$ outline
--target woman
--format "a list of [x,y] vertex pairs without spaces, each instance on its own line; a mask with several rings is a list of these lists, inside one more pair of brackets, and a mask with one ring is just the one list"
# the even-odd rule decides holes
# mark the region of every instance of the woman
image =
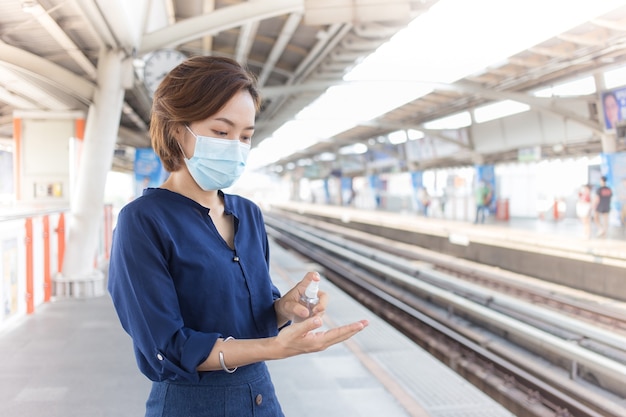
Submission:
[[319,351],[349,338],[367,326],[366,320],[324,331],[313,331],[321,326],[327,298],[323,291],[313,316],[299,323],[289,323],[294,317],[306,318],[310,313],[298,301],[311,281],[319,281],[319,274],[311,272],[282,297],[269,276],[268,242],[260,209],[249,200],[221,192],[236,180],[244,169],[260,101],[253,77],[233,60],[215,57],[193,57],[182,63],[167,75],[155,93],[150,128],[152,145],[170,176],[159,188],[146,189],[141,197],[130,203],[120,212],[114,236],[109,273],[109,290],[123,327],[132,336],[138,367],[153,383],[146,407],[146,416],[181,416],[198,417],[221,416],[283,416],[264,361]]

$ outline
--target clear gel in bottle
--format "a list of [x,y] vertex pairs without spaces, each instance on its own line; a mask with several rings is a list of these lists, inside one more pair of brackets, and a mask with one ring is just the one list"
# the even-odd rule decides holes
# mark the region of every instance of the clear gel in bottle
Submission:
[[[304,294],[300,297],[300,303],[306,307],[309,311],[309,318],[313,313],[313,309],[319,302],[318,294],[319,286],[319,281],[311,281],[306,289]],[[301,321],[303,318],[297,318],[296,321]]]

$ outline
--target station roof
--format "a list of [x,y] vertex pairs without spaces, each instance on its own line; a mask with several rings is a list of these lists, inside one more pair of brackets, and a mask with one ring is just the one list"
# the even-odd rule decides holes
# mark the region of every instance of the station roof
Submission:
[[[491,34],[472,46],[468,56],[486,55],[503,38],[509,18],[523,8],[533,13],[518,17],[530,33],[533,25],[551,19],[557,32],[503,58],[449,80],[424,79],[418,80],[398,79],[392,70],[377,81],[425,85],[428,89],[368,120],[361,120],[326,139],[272,162],[282,166],[358,143],[367,143],[399,130],[416,130],[445,142],[457,142],[457,138],[428,127],[428,122],[501,100],[514,100],[538,111],[559,115],[587,127],[592,134],[569,151],[573,154],[600,152],[603,127],[597,115],[598,93],[569,98],[539,98],[531,93],[540,89],[585,76],[596,76],[626,63],[626,1],[596,0],[587,3],[595,5],[588,18],[572,20],[573,24],[561,29],[557,23],[565,19],[572,2],[552,0],[518,2],[514,1],[456,2],[466,8],[444,9],[449,0],[159,0],[130,2],[121,0],[0,0],[0,137],[11,138],[14,111],[87,111],[95,92],[99,53],[104,47],[123,50],[134,67],[133,77],[126,91],[118,142],[119,149],[149,146],[148,129],[151,103],[150,92],[144,82],[144,64],[155,50],[175,49],[187,55],[209,54],[232,57],[247,65],[258,77],[264,101],[256,124],[255,147],[321,97],[329,87],[350,83],[345,76],[396,35],[441,6],[451,22],[446,28],[430,28],[405,51],[404,60],[389,63],[390,67],[412,61],[417,66],[436,63],[437,56],[423,56],[424,46],[444,36],[450,45],[459,44],[479,27],[465,24],[471,15],[483,14],[482,25],[496,23]],[[461,144],[468,150],[451,162],[433,159],[432,166],[470,162],[474,157],[472,141],[481,138],[471,138]],[[567,100],[583,101],[591,108],[588,117],[572,113],[559,104]],[[442,67],[469,65],[443,48],[438,56]],[[115,161],[117,169],[129,168],[121,151]],[[505,158],[512,149],[503,149],[485,158]],[[476,10],[489,4],[490,9]]]

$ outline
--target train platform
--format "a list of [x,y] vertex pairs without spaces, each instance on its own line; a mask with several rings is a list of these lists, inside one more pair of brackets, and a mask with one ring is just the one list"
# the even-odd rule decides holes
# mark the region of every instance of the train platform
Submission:
[[606,236],[598,237],[596,227],[592,226],[592,237],[586,237],[581,221],[577,218],[565,217],[560,219],[522,218],[512,217],[506,220],[499,220],[494,216],[487,216],[485,222],[476,224],[471,221],[452,219],[436,216],[428,217],[410,212],[399,212],[371,209],[361,209],[345,206],[314,204],[298,202],[271,203],[270,207],[306,214],[337,218],[344,223],[361,221],[376,225],[385,225],[423,230],[434,234],[451,233],[461,234],[478,238],[482,237],[497,240],[532,244],[540,248],[549,248],[571,250],[577,252],[591,253],[603,256],[626,259],[626,227],[611,225],[608,229]]
[[[351,340],[321,352],[268,363],[285,416],[366,417],[448,417],[452,416],[509,417],[513,415],[330,283],[323,279],[323,289],[329,293],[331,301],[325,319],[325,325],[331,327],[360,319],[369,319],[370,326]],[[44,304],[34,314],[23,317],[0,330],[0,350],[4,359],[0,362],[0,416],[7,417],[136,417],[142,415],[151,383],[137,371],[130,340],[119,324],[109,297],[105,296],[81,299],[60,298]],[[296,255],[271,242],[272,272],[276,285],[283,291],[288,289],[308,271],[318,269],[315,264],[308,264]]]
[[452,220],[439,217],[426,217],[412,213],[393,212],[377,210],[365,210],[348,207],[291,202],[273,204],[265,209],[276,213],[291,213],[302,216],[309,220],[319,220],[400,242],[411,244],[445,254],[491,266],[610,298],[626,301],[626,228],[612,226],[605,237],[585,237],[582,224],[576,219],[549,220],[512,218],[507,221],[498,221],[491,218],[484,223],[476,224],[470,221]]

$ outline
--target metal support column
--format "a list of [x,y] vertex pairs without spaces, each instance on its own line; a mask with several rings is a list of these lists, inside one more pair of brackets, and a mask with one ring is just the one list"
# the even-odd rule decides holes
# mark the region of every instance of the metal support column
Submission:
[[123,63],[125,56],[122,50],[107,49],[102,51],[98,61],[97,88],[88,114],[83,148],[79,167],[75,194],[72,198],[71,213],[68,239],[62,274],[55,278],[55,295],[60,296],[83,297],[97,296],[104,294],[104,275],[95,264],[95,258],[99,228],[104,218],[104,193],[107,175],[111,168],[120,121],[124,95],[123,81],[125,76],[124,72],[130,68]]

